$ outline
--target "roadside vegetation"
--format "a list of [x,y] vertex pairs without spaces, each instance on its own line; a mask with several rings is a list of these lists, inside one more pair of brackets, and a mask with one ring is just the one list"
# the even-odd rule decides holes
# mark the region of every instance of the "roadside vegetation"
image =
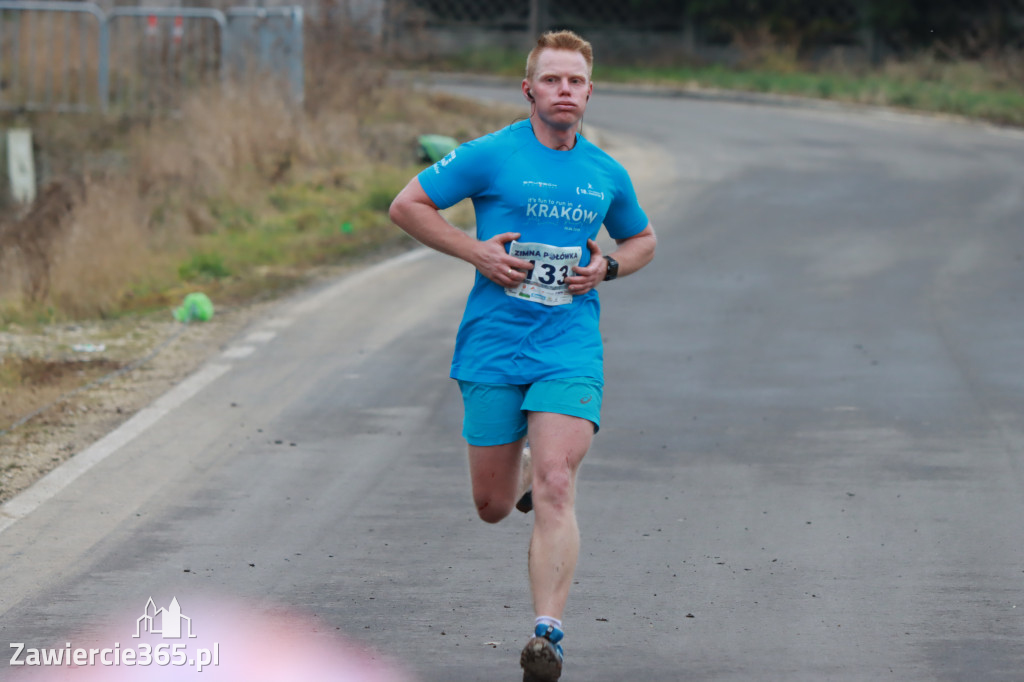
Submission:
[[293,106],[283,94],[263,83],[188,93],[177,110],[161,116],[18,114],[2,120],[3,127],[22,126],[32,128],[37,157],[48,179],[27,212],[10,203],[0,208],[0,332],[9,327],[153,313],[164,315],[190,291],[203,291],[219,304],[233,304],[273,295],[306,282],[321,270],[409,242],[386,216],[390,201],[412,175],[425,165],[418,153],[418,135],[435,132],[464,141],[510,122],[511,114],[451,97],[386,86],[387,72],[372,56],[350,54],[326,42],[316,57],[323,67],[308,84],[305,105]]
[[[770,45],[750,49],[735,65],[701,64],[685,59],[658,56],[646,63],[619,65],[596,62],[594,81],[655,85],[683,90],[730,90],[822,99],[855,104],[883,106],[928,113],[953,115],[1004,125],[1024,126],[1024,52],[1011,50],[993,51],[979,57],[969,58],[936,50],[925,51],[903,59],[891,59],[876,67],[860,64],[848,64],[836,59],[813,63],[798,58],[796,50]],[[515,52],[499,50],[478,50],[439,60],[436,68],[522,77],[522,56]]]
[[[301,286],[334,267],[410,246],[410,241],[388,221],[387,206],[409,177],[425,165],[416,143],[420,134],[441,134],[463,142],[511,122],[522,110],[501,110],[452,97],[389,85],[388,66],[410,69],[410,64],[390,64],[380,55],[345,47],[359,43],[342,28],[327,23],[309,28],[306,101],[298,107],[265,82],[187,93],[174,112],[164,114],[119,112],[104,115],[16,113],[0,115],[0,126],[31,128],[45,180],[33,205],[26,210],[0,199],[0,334],[41,333],[47,324],[92,320],[166,319],[188,292],[205,292],[219,307],[258,301]],[[811,63],[779,42],[748,42],[735,66],[707,65],[665,54],[627,65],[598,60],[594,80],[693,89],[722,89],[800,96],[961,116],[1010,125],[1024,125],[1024,54],[1008,50],[979,51],[970,58],[932,49],[876,66],[843,64],[839,59]],[[412,67],[522,77],[523,55],[520,51],[480,50],[452,57],[418,62]],[[0,357],[0,394],[33,386],[33,363],[15,357]],[[75,369],[83,382],[98,365]],[[472,213],[462,206],[459,220],[468,224]],[[8,418],[25,412],[26,403],[18,403]]]
[[[6,115],[0,124],[30,126],[48,179],[31,209],[21,214],[14,205],[0,206],[0,328],[6,325],[103,318],[166,310],[196,289],[223,303],[251,300],[305,283],[316,270],[402,244],[406,238],[386,218],[390,199],[423,164],[417,153],[417,136],[432,132],[464,141],[509,122],[514,115],[451,97],[389,86],[384,58],[342,47],[357,41],[337,38],[336,27],[318,25],[312,33],[306,101],[300,108],[265,83],[189,93],[172,115]],[[744,50],[736,66],[701,65],[663,55],[632,64],[597,63],[594,80],[695,89],[722,89],[802,96],[963,116],[1001,124],[1024,125],[1024,55],[1003,50],[970,60],[929,52],[876,67],[801,61],[795,51],[767,41]],[[427,67],[521,77],[523,56],[519,51],[480,50],[428,63]]]

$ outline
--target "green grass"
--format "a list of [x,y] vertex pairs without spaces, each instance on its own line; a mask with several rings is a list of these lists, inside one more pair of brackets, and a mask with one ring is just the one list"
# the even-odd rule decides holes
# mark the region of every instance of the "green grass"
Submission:
[[944,79],[931,80],[915,78],[911,75],[890,75],[884,72],[869,73],[861,75],[841,72],[799,72],[795,73],[729,69],[722,67],[653,69],[608,68],[595,71],[595,79],[604,79],[610,82],[646,82],[669,86],[708,88],[798,96],[864,104],[890,106],[925,112],[950,114],[1004,124],[1024,125],[1024,87],[1011,89],[995,84],[986,84],[982,78],[967,85]]
[[201,286],[224,280],[260,279],[275,271],[301,270],[340,262],[360,252],[398,241],[402,234],[390,223],[387,212],[393,198],[419,167],[379,167],[358,180],[354,188],[342,189],[316,182],[300,182],[276,185],[260,203],[237,204],[225,199],[211,200],[210,211],[218,224],[209,233],[196,237],[190,253],[178,267],[178,276],[182,284]]
[[523,76],[525,67],[525,56],[521,51],[498,48],[479,48],[435,59],[429,63],[428,67],[448,70],[481,73],[508,76]]
[[192,255],[187,262],[183,263],[179,268],[179,276],[182,280],[211,279],[218,279],[229,276],[230,272],[224,264],[222,256],[218,253],[212,252],[197,252]]

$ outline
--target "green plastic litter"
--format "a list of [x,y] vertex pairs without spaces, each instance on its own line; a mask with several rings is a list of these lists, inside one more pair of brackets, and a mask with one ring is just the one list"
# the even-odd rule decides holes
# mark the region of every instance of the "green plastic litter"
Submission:
[[458,146],[458,142],[453,138],[441,135],[428,134],[419,136],[418,140],[420,147],[420,156],[421,160],[433,162],[437,162]]
[[206,294],[196,292],[188,294],[184,299],[183,305],[173,311],[174,318],[180,322],[186,323],[194,321],[209,321],[214,316],[214,310],[213,303]]

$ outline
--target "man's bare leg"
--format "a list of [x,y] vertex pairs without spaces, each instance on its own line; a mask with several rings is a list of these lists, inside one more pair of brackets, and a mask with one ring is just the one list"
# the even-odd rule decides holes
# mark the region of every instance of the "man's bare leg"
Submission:
[[493,446],[469,446],[469,462],[473,499],[481,519],[489,523],[496,523],[508,516],[522,492],[520,488],[521,470],[521,456],[524,438],[512,443]]
[[533,499],[535,519],[529,554],[529,574],[535,615],[561,619],[567,599],[578,557],[580,541],[575,511],[576,474],[593,438],[593,424],[588,420],[555,413],[531,412],[528,416],[533,472]]

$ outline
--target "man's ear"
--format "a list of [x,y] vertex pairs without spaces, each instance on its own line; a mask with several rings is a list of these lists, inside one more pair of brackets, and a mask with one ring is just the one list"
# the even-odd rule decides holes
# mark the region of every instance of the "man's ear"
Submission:
[[521,90],[526,98],[531,102],[535,104],[535,100],[530,83],[528,79],[523,79],[521,86]]

